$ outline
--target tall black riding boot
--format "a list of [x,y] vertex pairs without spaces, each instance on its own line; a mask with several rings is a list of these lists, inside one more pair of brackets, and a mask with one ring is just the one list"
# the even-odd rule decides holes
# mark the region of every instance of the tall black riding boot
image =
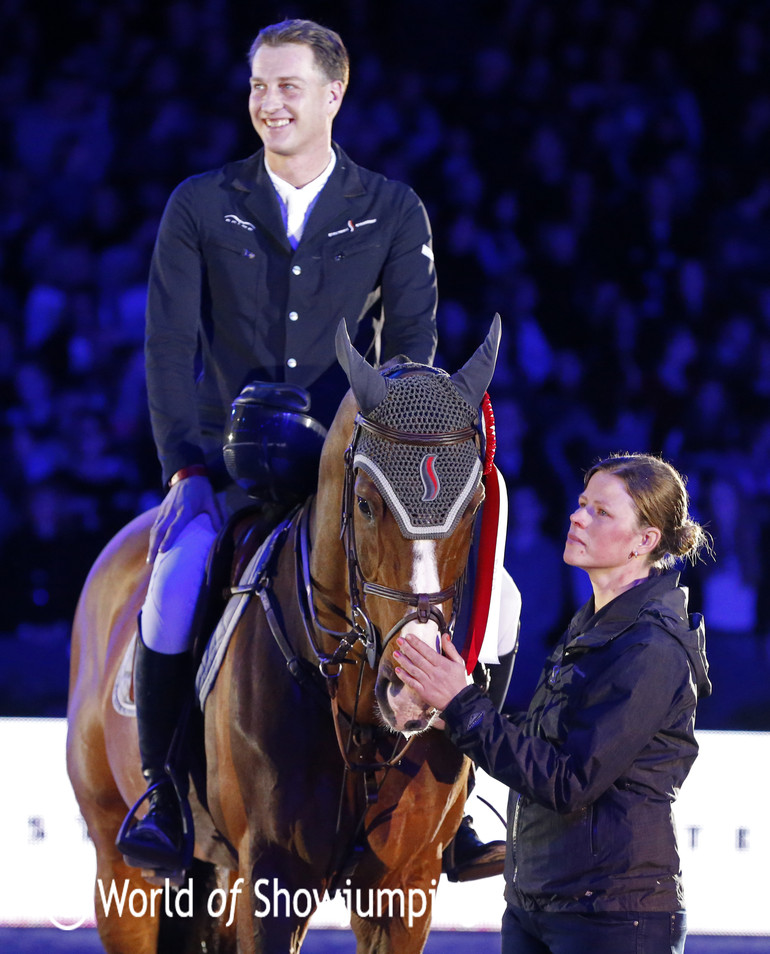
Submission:
[[137,643],[134,674],[134,682],[140,755],[143,774],[148,784],[149,807],[145,816],[122,833],[117,843],[128,865],[155,870],[179,871],[183,866],[183,825],[179,800],[172,782],[165,769],[172,738],[179,722],[184,702],[189,692],[190,666],[189,653],[165,654],[154,651],[145,645],[140,634]]

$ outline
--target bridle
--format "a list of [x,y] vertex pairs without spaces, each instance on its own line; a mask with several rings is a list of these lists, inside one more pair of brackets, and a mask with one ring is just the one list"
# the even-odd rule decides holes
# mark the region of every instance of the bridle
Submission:
[[[308,645],[316,661],[315,666],[297,655],[283,631],[273,589],[267,578],[246,589],[260,596],[269,626],[285,658],[288,669],[301,686],[306,686],[331,704],[333,725],[345,772],[362,776],[366,803],[356,830],[356,841],[363,837],[366,808],[376,802],[381,784],[376,777],[401,764],[417,735],[394,742],[391,755],[365,757],[368,746],[381,744],[380,727],[358,723],[358,706],[361,694],[364,666],[360,664],[353,710],[348,716],[341,712],[338,697],[339,677],[345,664],[362,663],[361,657],[351,658],[357,645],[363,645],[368,664],[374,669],[392,638],[414,619],[423,624],[433,619],[441,632],[452,631],[460,601],[465,568],[457,581],[442,591],[434,593],[416,593],[384,586],[365,579],[358,559],[354,519],[355,489],[354,457],[361,432],[368,431],[385,440],[415,445],[448,446],[479,437],[485,442],[484,474],[491,468],[495,445],[494,420],[486,394],[483,403],[485,432],[473,426],[442,433],[408,433],[371,421],[363,414],[357,413],[352,437],[344,455],[345,466],[340,536],[345,549],[349,584],[350,616],[319,593],[311,574],[310,501],[284,524],[286,531],[294,525],[295,584],[298,603]],[[366,595],[393,600],[415,608],[404,615],[382,640],[366,609]],[[321,622],[315,603],[319,596],[327,608],[351,627],[345,631],[335,631]],[[331,653],[324,652],[319,644],[319,633],[330,635],[338,643]],[[438,605],[451,598],[453,610],[448,625]],[[342,791],[338,813],[338,832],[342,807]],[[317,685],[319,672],[324,686]],[[346,739],[342,725],[347,725]]]
[[[437,593],[416,593],[384,586],[365,579],[358,559],[354,520],[355,477],[354,462],[356,448],[362,431],[366,430],[384,439],[403,444],[434,446],[448,446],[481,436],[484,446],[483,475],[492,471],[496,449],[496,425],[489,395],[485,393],[481,404],[484,427],[483,431],[472,425],[461,429],[438,433],[419,433],[405,432],[371,420],[359,412],[355,418],[353,434],[344,455],[345,468],[340,533],[346,555],[351,613],[349,619],[344,610],[321,597],[327,608],[350,625],[347,631],[335,630],[324,625],[319,618],[314,599],[315,585],[310,572],[310,557],[309,508],[305,507],[301,513],[296,548],[296,587],[307,638],[331,695],[335,695],[333,684],[341,672],[343,664],[355,662],[349,656],[359,642],[363,645],[368,663],[374,669],[391,640],[413,619],[423,624],[433,619],[441,632],[452,633],[461,597],[465,570],[452,585]],[[382,641],[378,630],[367,613],[361,594],[375,596],[400,602],[416,608],[401,618]],[[337,640],[337,647],[329,655],[321,650],[315,637],[316,632],[323,632]],[[453,598],[453,610],[448,625],[438,605],[449,598]]]
[[[409,622],[416,620],[423,625],[432,619],[437,624],[439,632],[452,632],[462,591],[463,574],[450,586],[438,592],[420,593],[392,588],[366,580],[359,562],[354,519],[355,489],[354,459],[357,445],[362,432],[367,431],[382,439],[401,444],[444,447],[476,439],[479,430],[472,425],[460,429],[438,433],[415,433],[402,431],[371,420],[360,412],[356,415],[353,435],[344,455],[345,471],[340,535],[346,554],[352,631],[356,642],[363,643],[368,664],[374,669],[390,642]],[[403,616],[382,639],[378,630],[367,613],[365,599],[367,595],[395,601],[416,608]],[[454,601],[452,613],[448,624],[439,606],[450,598]]]

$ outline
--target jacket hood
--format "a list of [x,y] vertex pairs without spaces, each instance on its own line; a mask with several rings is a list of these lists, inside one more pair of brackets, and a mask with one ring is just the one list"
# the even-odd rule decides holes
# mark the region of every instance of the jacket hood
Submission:
[[679,585],[679,572],[674,569],[653,576],[615,598],[597,613],[593,613],[593,597],[573,617],[568,630],[568,641],[578,636],[582,645],[598,645],[619,635],[639,620],[646,618],[664,629],[681,644],[689,659],[700,699],[709,696],[712,688],[708,675],[709,668],[705,645],[705,625],[701,613],[688,614],[688,589]]

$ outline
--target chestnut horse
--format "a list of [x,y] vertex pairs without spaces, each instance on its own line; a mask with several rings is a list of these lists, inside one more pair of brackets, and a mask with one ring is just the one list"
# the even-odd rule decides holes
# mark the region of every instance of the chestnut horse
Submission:
[[[392,658],[396,634],[405,626],[435,647],[438,632],[452,623],[470,545],[474,517],[483,499],[479,406],[494,369],[500,331],[497,317],[486,340],[462,369],[451,376],[428,366],[406,364],[378,372],[355,351],[341,325],[337,353],[351,384],[323,445],[317,493],[275,535],[259,581],[235,586],[233,599],[246,601],[200,715],[200,749],[205,753],[205,782],[194,777],[190,795],[195,821],[195,861],[178,894],[152,887],[139,870],[126,866],[114,842],[128,807],[143,793],[135,720],[113,703],[114,686],[132,638],[150,574],[145,558],[153,512],[137,518],[106,546],[86,581],[74,622],[67,753],[70,778],[97,852],[96,911],[100,939],[109,954],[199,951],[299,952],[316,899],[339,889],[348,904],[358,952],[422,952],[430,927],[430,902],[440,877],[442,854],[462,819],[469,763],[431,723],[437,715],[397,679]],[[416,493],[404,474],[418,458],[423,476]],[[179,901],[183,890],[197,893],[195,914]],[[387,408],[401,400],[396,421]],[[430,510],[434,503],[443,509],[436,522]],[[175,940],[165,940],[171,923]]]

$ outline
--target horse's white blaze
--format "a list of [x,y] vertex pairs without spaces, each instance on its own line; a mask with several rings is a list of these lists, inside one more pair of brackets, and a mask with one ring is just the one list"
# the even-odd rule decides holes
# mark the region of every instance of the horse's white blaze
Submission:
[[[436,545],[434,540],[418,540],[413,543],[413,559],[410,583],[413,593],[433,593],[440,591],[440,586],[436,556]],[[431,619],[427,624],[412,623],[408,629],[416,634],[421,640],[437,650],[438,625]],[[437,604],[437,608],[444,610],[441,604]]]
[[[385,690],[386,708],[393,716],[386,721],[407,735],[414,731],[421,731],[429,726],[433,714],[420,695],[407,686],[399,679],[389,680]],[[409,584],[413,593],[434,593],[440,589],[436,557],[435,541],[413,541],[412,548],[412,560]],[[439,650],[439,640],[438,625],[432,620],[425,624],[412,620],[405,628],[404,632],[414,634],[426,645],[437,651]]]

